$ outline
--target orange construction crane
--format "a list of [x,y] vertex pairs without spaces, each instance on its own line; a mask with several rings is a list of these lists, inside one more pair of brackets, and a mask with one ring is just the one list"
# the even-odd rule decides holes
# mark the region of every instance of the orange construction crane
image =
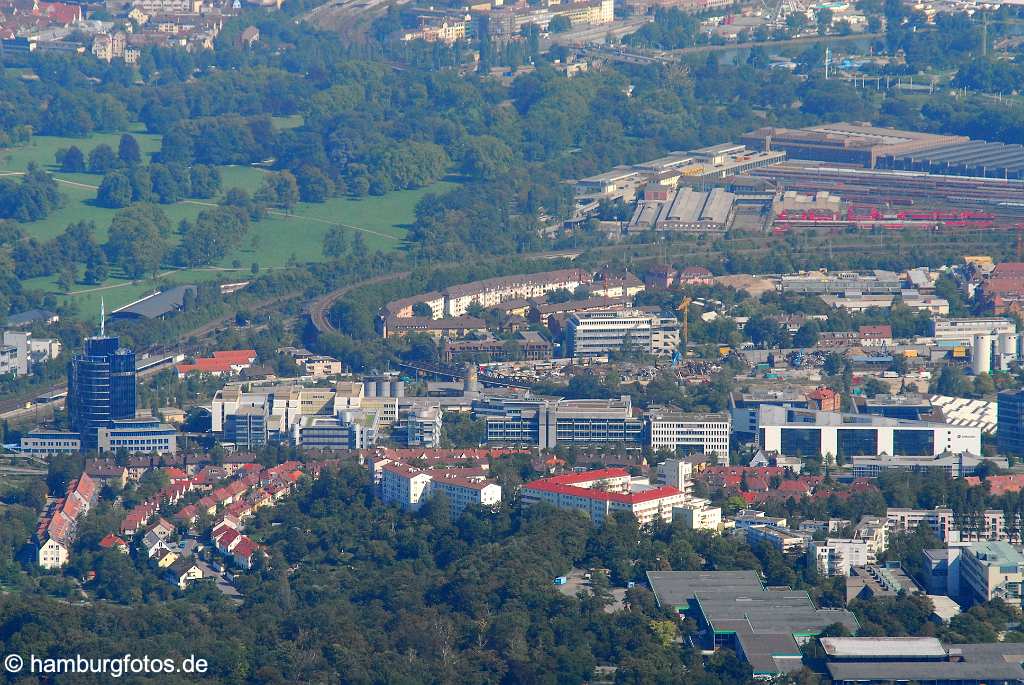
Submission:
[[689,328],[688,323],[688,308],[692,301],[692,298],[685,296],[678,306],[676,310],[682,312],[682,319],[681,330],[683,342],[682,351],[682,356],[685,358],[687,354],[688,346],[688,332]]

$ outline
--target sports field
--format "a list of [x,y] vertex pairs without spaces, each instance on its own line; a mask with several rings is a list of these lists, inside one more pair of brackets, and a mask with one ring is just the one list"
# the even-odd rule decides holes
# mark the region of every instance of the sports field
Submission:
[[[90,316],[103,296],[109,309],[122,306],[155,289],[163,283],[190,283],[238,274],[240,278],[250,276],[250,266],[257,263],[262,271],[283,266],[293,258],[299,262],[322,261],[322,239],[328,228],[338,225],[362,234],[370,250],[391,250],[400,248],[418,201],[428,192],[444,192],[457,184],[441,181],[427,188],[389,193],[384,196],[358,199],[334,198],[323,204],[299,203],[290,215],[275,210],[263,221],[253,224],[242,244],[219,263],[203,269],[174,270],[168,267],[157,281],[130,282],[116,272],[105,282],[96,286],[77,283],[70,293],[59,292],[55,276],[27,280],[24,287],[41,289],[73,299],[82,315]],[[64,174],[55,167],[55,152],[75,144],[87,156],[95,146],[105,143],[117,150],[120,134],[97,134],[84,139],[37,136],[26,146],[0,149],[0,175],[17,175],[34,162],[54,175],[65,198],[65,205],[43,220],[20,225],[27,235],[40,240],[47,240],[61,233],[68,224],[81,219],[96,223],[96,239],[105,242],[109,224],[116,210],[96,206],[94,198],[102,176],[91,174]],[[223,190],[236,187],[255,193],[267,171],[256,167],[225,166],[220,168]],[[160,205],[175,227],[182,219],[193,219],[204,207],[216,204],[217,198],[207,200],[185,200],[172,205]],[[137,138],[145,159],[160,148],[160,136],[146,133],[140,124],[129,131]],[[301,119],[290,117],[275,119],[276,126],[287,128],[300,125]],[[175,243],[179,237],[175,232],[169,238]]]

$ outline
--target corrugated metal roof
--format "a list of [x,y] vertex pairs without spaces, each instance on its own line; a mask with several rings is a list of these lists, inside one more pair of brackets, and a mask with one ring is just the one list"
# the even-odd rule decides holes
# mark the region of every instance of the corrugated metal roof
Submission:
[[116,310],[111,314],[111,318],[142,318],[151,319],[160,317],[182,308],[186,293],[190,292],[194,295],[197,289],[195,285],[182,285],[146,297]]

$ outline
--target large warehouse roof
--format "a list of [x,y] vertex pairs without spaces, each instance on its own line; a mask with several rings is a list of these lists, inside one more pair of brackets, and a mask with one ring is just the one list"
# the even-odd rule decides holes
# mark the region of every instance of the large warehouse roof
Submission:
[[187,293],[196,294],[196,285],[182,285],[157,293],[152,294],[112,312],[111,318],[142,318],[149,319],[158,318],[174,311],[180,310],[183,306],[184,300]]

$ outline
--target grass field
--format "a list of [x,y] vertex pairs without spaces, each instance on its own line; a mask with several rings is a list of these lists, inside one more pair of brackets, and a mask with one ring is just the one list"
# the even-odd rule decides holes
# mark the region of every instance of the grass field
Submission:
[[[158,280],[169,283],[193,283],[230,274],[239,269],[248,276],[251,264],[259,264],[261,270],[283,267],[291,258],[301,261],[322,261],[322,238],[331,226],[340,225],[363,235],[370,250],[400,249],[418,201],[428,192],[443,192],[458,186],[457,182],[446,180],[425,188],[360,199],[334,198],[323,204],[300,203],[289,215],[276,210],[261,222],[253,224],[242,245],[217,264],[204,269],[172,270]],[[26,234],[40,240],[47,240],[61,233],[68,224],[80,220],[93,221],[97,226],[96,239],[105,242],[109,225],[116,211],[95,205],[95,189],[102,177],[92,174],[64,174],[55,167],[55,154],[58,149],[76,145],[87,155],[96,146],[105,143],[116,149],[121,134],[97,134],[85,139],[36,136],[29,145],[0,150],[0,175],[21,173],[32,161],[54,174],[65,197],[65,205],[44,220],[20,225]],[[72,298],[82,316],[91,316],[103,297],[109,310],[124,305],[155,289],[160,283],[152,281],[132,282],[113,272],[110,279],[98,285],[77,284],[70,293],[59,292],[55,276],[31,279],[24,283],[24,287],[59,294],[63,299]],[[224,189],[236,187],[255,193],[267,171],[254,167],[226,166],[220,168]],[[200,211],[216,202],[216,198],[207,201],[188,200],[161,207],[175,227],[184,219],[193,219]],[[160,149],[160,136],[147,134],[139,124],[129,131],[136,136],[145,158]],[[301,117],[274,118],[280,129],[301,125]],[[175,243],[179,237],[175,232],[169,238]]]
[[[26,146],[0,149],[0,171],[23,171],[31,161],[51,171],[55,170],[55,154],[58,149],[77,146],[87,158],[91,150],[104,143],[117,150],[121,133],[96,133],[87,138],[73,138],[49,136],[34,136]],[[160,149],[160,135],[146,134],[143,126],[140,124],[129,128],[128,132],[136,138],[144,157],[144,161],[148,161],[148,156]]]

